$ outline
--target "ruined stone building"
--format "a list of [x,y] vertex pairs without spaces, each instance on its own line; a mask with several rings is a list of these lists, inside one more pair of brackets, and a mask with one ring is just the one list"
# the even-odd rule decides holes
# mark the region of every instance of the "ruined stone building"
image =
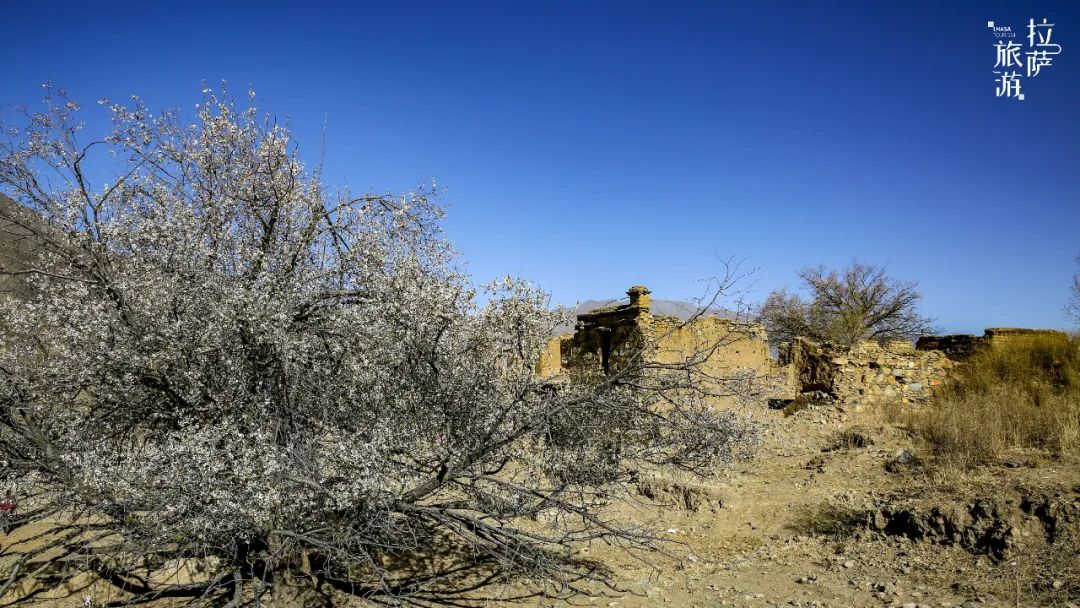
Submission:
[[602,307],[578,315],[573,333],[551,339],[536,368],[544,376],[581,372],[604,374],[615,372],[644,347],[651,363],[680,363],[715,345],[702,367],[705,375],[713,377],[752,376],[756,396],[783,404],[802,395],[855,407],[887,402],[927,403],[942,384],[949,379],[955,367],[980,348],[996,348],[1019,338],[1065,334],[1049,330],[990,328],[982,335],[925,336],[916,343],[900,341],[883,344],[867,341],[847,350],[799,338],[780,346],[778,360],[771,358],[765,328],[759,324],[703,315],[687,321],[674,317],[652,313],[650,291],[641,285],[628,289],[629,302]]
[[937,388],[951,377],[955,368],[981,349],[1001,348],[1020,340],[1044,337],[1066,339],[1066,333],[1052,330],[1011,328],[987,328],[983,336],[965,335],[923,336],[915,343],[900,341],[884,344],[865,342],[850,349],[837,349],[801,338],[781,346],[779,365],[792,373],[796,394],[823,393],[840,404],[858,407],[883,402],[928,403]]
[[671,316],[652,314],[650,290],[643,286],[635,286],[628,289],[629,302],[599,308],[578,315],[574,333],[551,339],[540,359],[537,370],[544,376],[578,372],[611,373],[620,369],[646,345],[649,362],[677,364],[702,355],[705,350],[710,349],[701,367],[703,374],[716,378],[741,377],[752,378],[754,386],[763,395],[777,390],[773,387],[780,372],[770,354],[764,327],[759,324],[707,315],[702,315],[687,321]]

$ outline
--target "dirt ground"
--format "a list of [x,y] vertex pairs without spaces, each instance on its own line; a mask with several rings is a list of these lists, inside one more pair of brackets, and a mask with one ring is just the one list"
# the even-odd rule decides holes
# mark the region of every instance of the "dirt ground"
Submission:
[[919,462],[920,445],[903,429],[887,423],[880,411],[851,411],[831,407],[806,409],[786,418],[779,410],[758,415],[766,434],[757,457],[710,481],[649,480],[641,484],[642,501],[667,504],[663,508],[622,507],[628,517],[645,521],[686,545],[671,549],[680,559],[651,556],[644,562],[602,546],[584,550],[617,568],[620,584],[631,593],[582,597],[581,604],[604,606],[804,606],[823,607],[896,606],[904,607],[1080,605],[1076,568],[1080,568],[1080,545],[1072,535],[1080,515],[1080,468],[1076,460],[1061,461],[1021,455],[974,472],[942,472]]

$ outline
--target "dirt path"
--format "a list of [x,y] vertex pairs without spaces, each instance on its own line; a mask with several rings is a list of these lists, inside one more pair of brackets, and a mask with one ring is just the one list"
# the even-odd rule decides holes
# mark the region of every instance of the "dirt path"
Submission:
[[[765,413],[762,422],[768,435],[757,457],[718,479],[699,485],[654,480],[653,486],[669,488],[667,492],[648,492],[662,500],[680,497],[679,487],[700,497],[696,511],[670,506],[653,511],[643,519],[685,543],[682,561],[657,558],[650,567],[608,551],[598,550],[595,556],[617,562],[622,584],[634,593],[617,597],[599,596],[584,598],[584,604],[606,606],[807,606],[830,607],[886,606],[919,607],[1029,605],[1030,600],[1019,591],[1010,597],[1000,592],[1010,573],[1008,560],[995,562],[963,548],[927,542],[914,542],[902,535],[885,535],[868,528],[866,516],[878,507],[909,498],[915,502],[949,501],[995,488],[1042,481],[1059,487],[1077,474],[1075,464],[1034,470],[991,471],[964,482],[964,488],[918,479],[926,474],[905,472],[902,463],[887,472],[886,464],[914,448],[906,432],[883,422],[878,412],[851,412],[823,409],[802,411],[787,419],[778,411]],[[843,430],[854,428],[873,445],[833,447]],[[1012,565],[1018,572],[1024,565],[1022,556]],[[642,517],[640,509],[625,514]]]

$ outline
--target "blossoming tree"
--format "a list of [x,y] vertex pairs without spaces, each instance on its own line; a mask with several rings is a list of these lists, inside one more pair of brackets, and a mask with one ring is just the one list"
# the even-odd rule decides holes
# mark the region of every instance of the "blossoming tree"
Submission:
[[[174,111],[154,113],[135,97],[129,105],[105,103],[114,124],[107,136],[84,143],[78,105],[50,89],[46,109],[7,126],[0,150],[0,186],[21,208],[5,220],[31,234],[40,247],[31,265],[3,270],[27,288],[22,299],[0,300],[0,482],[7,507],[0,515],[12,538],[34,523],[34,537],[2,544],[0,596],[13,593],[50,567],[59,574],[88,569],[117,588],[112,602],[134,604],[181,597],[220,605],[328,603],[336,596],[424,603],[481,601],[484,583],[522,579],[522,593],[571,593],[578,584],[605,578],[602,568],[576,560],[568,547],[596,538],[637,550],[654,547],[658,538],[604,515],[627,482],[642,467],[674,466],[700,471],[738,457],[753,441],[751,428],[732,413],[713,411],[693,380],[699,360],[659,366],[640,355],[618,372],[552,380],[537,377],[533,362],[566,311],[550,308],[546,296],[518,279],[501,279],[478,293],[439,229],[441,210],[427,190],[392,196],[331,192],[302,161],[286,128],[207,90],[192,125]],[[113,176],[105,185],[92,183],[91,174]]]

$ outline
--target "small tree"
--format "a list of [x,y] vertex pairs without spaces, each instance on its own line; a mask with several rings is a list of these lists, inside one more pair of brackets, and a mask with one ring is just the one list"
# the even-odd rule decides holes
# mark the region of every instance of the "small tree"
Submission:
[[772,292],[761,307],[760,316],[774,345],[800,336],[848,347],[866,340],[882,342],[908,339],[933,331],[931,320],[918,314],[917,303],[922,298],[916,283],[899,281],[887,275],[884,268],[857,262],[839,271],[816,267],[804,268],[798,274],[809,294],[809,300],[781,289]]
[[[1066,316],[1071,320],[1080,328],[1080,271],[1073,276],[1072,286],[1070,292],[1070,297],[1065,309]],[[1080,255],[1076,260],[1077,264],[1080,265]]]
[[[642,352],[616,373],[557,380],[538,378],[533,363],[565,311],[550,309],[545,295],[513,278],[490,285],[483,305],[439,230],[440,209],[425,190],[400,196],[333,194],[301,163],[287,130],[207,91],[194,125],[185,124],[175,111],[155,115],[138,100],[131,107],[106,103],[115,125],[108,137],[80,146],[76,103],[50,93],[46,112],[34,113],[0,145],[0,187],[45,222],[6,218],[33,233],[42,250],[30,267],[6,270],[29,283],[27,300],[0,308],[0,494],[4,526],[37,525],[39,541],[7,545],[0,566],[0,597],[36,576],[52,581],[88,567],[121,590],[120,604],[183,596],[236,607],[271,597],[281,606],[326,601],[333,594],[418,602],[466,602],[481,583],[524,577],[538,593],[571,593],[581,581],[606,580],[603,568],[573,559],[572,545],[599,538],[630,549],[653,547],[659,538],[609,518],[603,509],[644,466],[675,466],[699,472],[745,454],[753,431],[733,413],[713,411],[693,381],[701,358],[674,365],[650,364]],[[116,178],[96,187],[88,177],[88,158],[99,151]]]

